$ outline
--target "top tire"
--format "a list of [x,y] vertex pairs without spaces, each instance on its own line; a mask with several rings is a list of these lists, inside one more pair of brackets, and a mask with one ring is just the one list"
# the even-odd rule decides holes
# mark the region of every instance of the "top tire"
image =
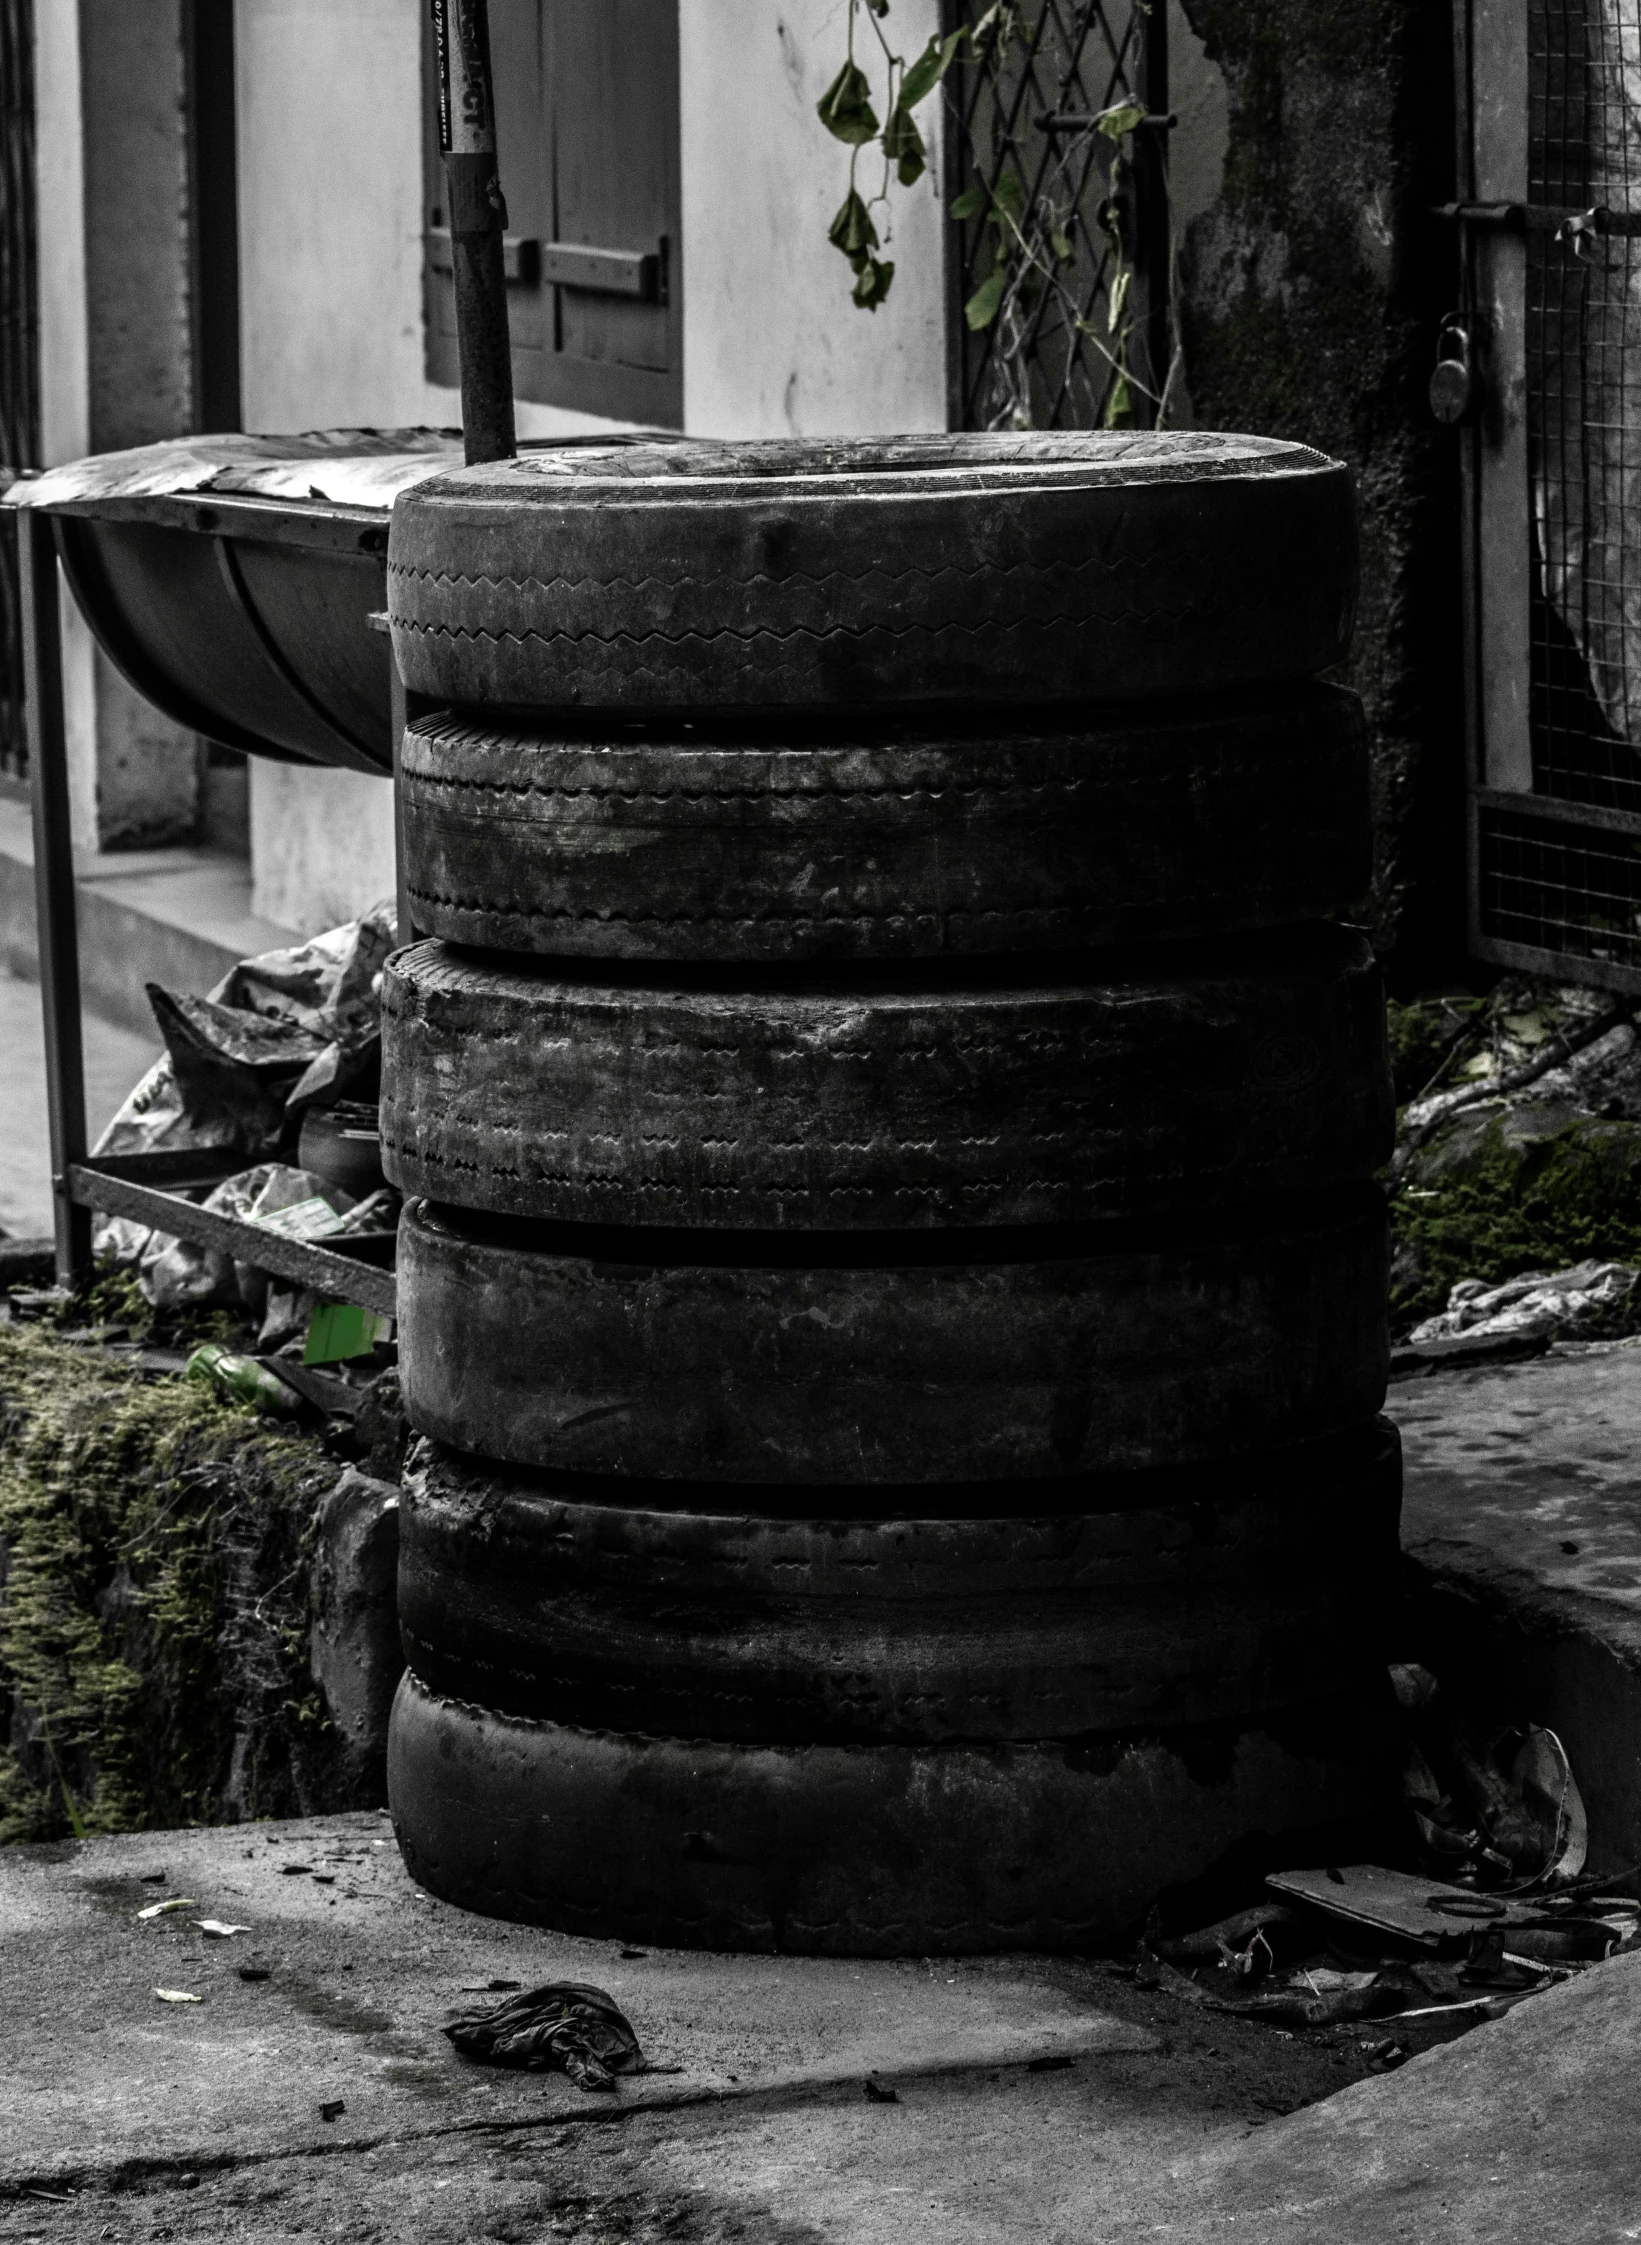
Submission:
[[1307,677],[1341,660],[1350,639],[1356,595],[1356,525],[1348,471],[1314,450],[1278,440],[1215,432],[968,434],[845,441],[699,442],[550,451],[454,471],[402,493],[393,510],[387,586],[394,652],[408,689],[447,704],[525,708],[657,710],[967,704],[993,707],[1121,702]]

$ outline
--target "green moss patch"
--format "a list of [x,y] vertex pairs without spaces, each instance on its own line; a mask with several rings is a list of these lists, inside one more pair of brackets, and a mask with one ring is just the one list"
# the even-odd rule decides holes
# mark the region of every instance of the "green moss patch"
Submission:
[[1444,1307],[1452,1284],[1464,1278],[1494,1283],[1534,1270],[1559,1270],[1590,1258],[1641,1263],[1641,1124],[1581,1115],[1554,1102],[1463,1111],[1421,1151],[1391,1203],[1396,1253],[1392,1281],[1392,1323],[1398,1331]]
[[250,1410],[180,1378],[150,1378],[103,1350],[64,1342],[47,1326],[0,1327],[0,1840],[15,1841],[296,1812],[321,1795],[334,1749],[308,1669],[308,1553],[316,1504],[338,1472],[315,1441],[273,1429]]

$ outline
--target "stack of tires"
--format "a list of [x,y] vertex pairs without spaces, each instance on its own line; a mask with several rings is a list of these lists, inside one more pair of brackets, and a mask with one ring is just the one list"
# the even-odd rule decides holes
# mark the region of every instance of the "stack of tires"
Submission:
[[1343,656],[1353,613],[1356,533],[1345,470],[1301,446],[1183,433],[583,447],[448,474],[399,499],[388,567],[394,648],[408,687],[437,705],[405,738],[402,805],[417,942],[391,962],[385,988],[384,1157],[406,1200],[399,1275],[406,1407],[423,1437],[402,1510],[401,1614],[408,1660],[389,1751],[392,1810],[414,1876],[468,1908],[586,1933],[721,1947],[894,1954],[1088,1944],[1241,1849],[1286,1852],[1377,1807],[1384,1768],[1378,1634],[1393,1587],[1401,1469],[1385,1423],[1385,1226],[1375,1185],[1393,1127],[1380,987],[1366,941],[1335,921],[1368,880],[1368,773],[1358,704],[1315,676]]

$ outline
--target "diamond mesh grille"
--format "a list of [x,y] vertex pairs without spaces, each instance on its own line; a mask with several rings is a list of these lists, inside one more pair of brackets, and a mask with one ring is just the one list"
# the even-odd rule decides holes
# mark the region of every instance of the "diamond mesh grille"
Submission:
[[[954,0],[949,19],[977,34],[950,82],[952,192],[980,206],[961,223],[954,264],[958,350],[956,419],[970,428],[1091,426],[1152,422],[1169,355],[1155,316],[1169,298],[1164,132],[1145,126],[1117,143],[1094,120],[1125,104],[1159,114],[1167,103],[1160,14],[1130,0],[1019,0],[995,10],[988,0]],[[1113,328],[1113,286],[1123,263],[1134,272]],[[976,320],[1000,266],[1004,277],[991,319]],[[1018,209],[1011,222],[997,223],[998,201]],[[1133,322],[1126,353],[1117,331]]]

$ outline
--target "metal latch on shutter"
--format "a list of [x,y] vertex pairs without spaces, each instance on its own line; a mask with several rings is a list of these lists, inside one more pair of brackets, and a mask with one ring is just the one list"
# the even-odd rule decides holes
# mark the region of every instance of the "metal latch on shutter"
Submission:
[[[535,238],[509,234],[504,236],[504,268],[506,281],[532,287],[540,283],[591,293],[622,296],[652,303],[664,301],[661,252],[635,252],[564,243],[542,243]],[[451,236],[448,228],[436,227],[426,231],[425,244],[428,267],[439,274],[452,272]]]
[[[540,274],[540,244],[535,238],[506,233],[503,238],[504,275],[507,282],[535,286]],[[427,263],[430,271],[447,274],[454,272],[450,229],[441,227],[427,228],[424,239]]]
[[661,259],[658,252],[633,252],[554,242],[541,245],[541,277],[544,283],[588,292],[624,296],[651,302],[661,299]]

